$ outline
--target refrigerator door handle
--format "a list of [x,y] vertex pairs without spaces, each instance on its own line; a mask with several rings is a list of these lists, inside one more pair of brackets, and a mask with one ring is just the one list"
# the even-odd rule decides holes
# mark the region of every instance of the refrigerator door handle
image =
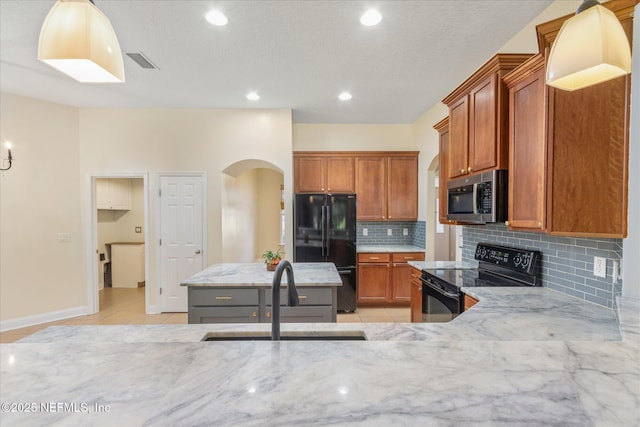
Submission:
[[331,210],[330,206],[326,206],[326,241],[325,239],[326,247],[326,256],[329,256],[330,246],[330,224]]
[[326,206],[324,204],[321,208],[321,255],[325,257],[325,224],[326,220],[325,211]]

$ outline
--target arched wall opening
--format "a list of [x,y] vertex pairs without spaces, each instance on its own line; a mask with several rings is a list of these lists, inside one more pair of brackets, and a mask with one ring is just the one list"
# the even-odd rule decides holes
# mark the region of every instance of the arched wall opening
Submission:
[[254,262],[260,259],[261,254],[267,250],[277,250],[283,241],[283,209],[282,190],[284,183],[284,175],[281,169],[269,162],[256,159],[247,159],[235,163],[225,168],[221,174],[221,214],[222,228],[221,232],[222,262],[236,263],[241,262]]

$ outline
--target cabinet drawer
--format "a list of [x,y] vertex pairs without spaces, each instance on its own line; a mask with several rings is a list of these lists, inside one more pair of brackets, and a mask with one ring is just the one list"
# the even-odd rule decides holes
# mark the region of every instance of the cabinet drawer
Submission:
[[[309,323],[332,322],[332,307],[326,306],[321,307],[281,307],[280,316],[281,314],[281,323]],[[270,307],[267,310],[268,315],[267,322],[271,322]]]
[[259,305],[259,289],[240,289],[218,288],[191,288],[189,296],[189,307],[206,306],[236,306]]
[[188,324],[215,323],[257,323],[259,320],[259,309],[257,305],[256,306],[246,307],[193,307],[189,309],[188,320]]
[[373,263],[386,262],[390,261],[391,257],[389,253],[359,253],[358,256],[358,262],[369,262]]
[[[301,306],[310,305],[332,305],[332,292],[331,288],[313,288],[299,287],[297,288],[300,304]],[[281,289],[280,296],[280,305],[287,305],[287,288]],[[272,293],[271,289],[267,289],[266,292],[265,301],[267,306],[271,306],[272,297]]]
[[394,253],[392,256],[392,261],[395,262],[422,261],[425,259],[425,254],[422,252],[409,252],[407,253]]

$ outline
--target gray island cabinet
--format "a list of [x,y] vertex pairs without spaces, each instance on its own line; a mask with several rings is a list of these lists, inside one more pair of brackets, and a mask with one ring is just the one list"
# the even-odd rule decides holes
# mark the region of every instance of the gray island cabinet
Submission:
[[[271,306],[272,296],[271,289],[274,272],[266,270],[265,265],[260,263],[223,263],[215,264],[185,280],[180,285],[188,287],[188,324],[205,323],[254,323],[271,321]],[[296,307],[286,307],[286,280],[283,280],[280,298],[281,312],[281,321],[292,323],[315,322],[336,322],[337,304],[337,286],[343,285],[334,263],[292,263],[294,278],[300,301],[300,305]]]

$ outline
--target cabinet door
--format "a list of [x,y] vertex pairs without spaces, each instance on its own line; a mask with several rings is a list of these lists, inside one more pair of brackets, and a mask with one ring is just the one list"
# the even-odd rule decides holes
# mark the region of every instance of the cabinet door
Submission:
[[110,180],[101,178],[102,179],[96,179],[96,209],[111,209],[110,202]]
[[448,125],[440,132],[439,141],[440,146],[439,155],[439,165],[438,178],[439,182],[438,193],[438,208],[439,222],[443,224],[449,224],[450,222],[447,218],[447,205],[448,201],[447,188],[447,180],[449,176],[450,149],[449,144],[449,134]]
[[509,215],[508,225],[512,228],[543,230],[545,225],[546,190],[545,186],[546,156],[545,119],[545,104],[544,100],[545,88],[545,68],[541,67],[510,88],[509,93],[509,152],[510,158],[508,207]]
[[358,196],[357,220],[385,220],[387,213],[387,197],[386,156],[368,156],[355,158],[356,166],[356,192]]
[[[418,279],[416,280],[413,276],[411,281],[411,301],[410,306],[411,318],[411,322],[422,322],[422,284],[419,278],[419,271],[418,274]],[[412,272],[412,276],[416,274],[413,270]]]
[[294,158],[294,192],[324,192],[326,179],[325,172],[326,166],[325,161],[325,157],[321,156],[302,156]]
[[411,299],[411,266],[406,263],[393,263],[392,270],[392,278],[391,301],[396,302],[409,303]]
[[469,162],[467,171],[472,173],[497,167],[497,74],[492,74],[481,82],[471,90],[470,95],[469,128]]
[[327,191],[337,193],[355,193],[355,182],[354,161],[354,157],[335,157],[331,156],[326,158],[327,184]]
[[572,92],[567,92],[549,88],[549,155],[548,159],[549,175],[547,225],[550,234],[613,237],[625,237],[627,232],[628,129],[629,117],[629,85],[630,77],[626,76]]
[[449,145],[450,149],[449,166],[449,178],[455,178],[467,174],[468,162],[468,150],[469,128],[468,126],[469,106],[468,96],[465,96],[450,106],[449,127]]
[[387,216],[389,220],[417,220],[418,212],[418,157],[400,157],[390,156],[388,166],[388,201]]
[[110,179],[110,189],[111,209],[118,210],[129,210],[131,205],[131,183],[130,179],[124,178]]
[[357,291],[358,303],[376,303],[381,304],[387,302],[387,292],[389,281],[389,264],[385,263],[362,263],[358,264],[357,275]]

